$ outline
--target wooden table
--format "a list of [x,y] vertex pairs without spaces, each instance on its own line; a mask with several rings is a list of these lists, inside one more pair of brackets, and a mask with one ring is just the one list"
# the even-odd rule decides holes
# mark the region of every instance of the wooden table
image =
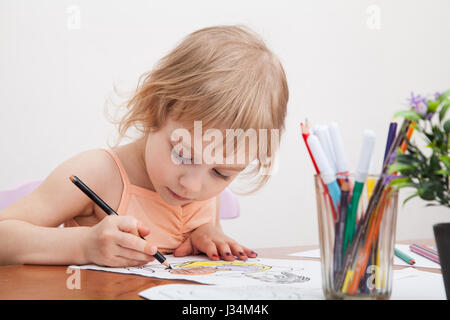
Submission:
[[[71,281],[74,275],[74,271],[65,266],[21,265],[10,265],[8,266],[0,266],[0,299],[4,300],[15,299],[21,300],[34,299],[68,299],[72,300],[87,299],[102,300],[106,299],[117,300],[142,300],[138,293],[151,287],[166,284],[181,283],[188,284],[193,282],[178,280],[167,280],[115,273],[83,269],[79,270],[80,288],[69,289],[67,283],[73,287],[75,282]],[[288,254],[296,252],[317,249],[317,246],[303,246],[255,249],[259,256],[265,258],[311,260],[319,261],[319,258],[305,258],[288,256]],[[433,240],[400,241],[397,243],[416,243],[433,244]],[[439,269],[423,268],[416,269],[440,273]],[[394,266],[394,270],[405,268],[400,266]]]

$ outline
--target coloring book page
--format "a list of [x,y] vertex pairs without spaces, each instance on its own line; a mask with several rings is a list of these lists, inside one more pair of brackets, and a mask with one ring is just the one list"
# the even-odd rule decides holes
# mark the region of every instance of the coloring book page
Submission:
[[233,285],[255,285],[300,284],[304,287],[315,288],[321,288],[321,271],[320,262],[316,261],[275,259],[255,258],[251,258],[246,261],[237,260],[233,261],[212,261],[204,256],[197,256],[175,257],[168,255],[166,257],[172,269],[167,268],[161,264],[156,260],[140,267],[115,268],[92,265],[71,266],[71,268],[77,268],[129,274],[165,279],[188,280],[206,284]]

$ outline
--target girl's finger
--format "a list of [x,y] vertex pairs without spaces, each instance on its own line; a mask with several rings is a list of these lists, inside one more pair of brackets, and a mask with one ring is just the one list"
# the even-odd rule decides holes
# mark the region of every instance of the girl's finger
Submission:
[[208,240],[203,242],[202,242],[198,245],[197,246],[200,251],[205,253],[211,260],[215,260],[216,261],[220,260],[220,258],[218,254],[217,248],[214,242],[210,240]]
[[116,251],[115,255],[118,256],[128,259],[136,261],[147,262],[153,261],[154,259],[155,258],[151,255],[146,254],[135,250],[119,246],[118,245]]
[[116,242],[119,246],[137,251],[144,253],[148,255],[154,255],[157,251],[157,247],[153,245],[147,241],[130,233],[124,232],[118,232],[116,235]]
[[225,242],[216,242],[216,247],[220,255],[223,259],[223,260],[230,261],[234,261],[235,259],[232,253],[231,252],[230,246]]
[[240,260],[244,260],[244,261],[248,260],[248,257],[243,248],[243,247],[236,243],[232,243],[234,244],[231,244],[231,249],[233,254]]
[[140,236],[145,237],[150,234],[150,229],[147,227],[143,225],[139,222],[138,225],[138,231]]
[[130,267],[141,266],[147,263],[148,262],[138,260],[128,259],[128,258],[117,255],[114,259],[114,263],[113,267]]
[[129,216],[119,216],[117,220],[117,226],[120,231],[131,233],[135,235],[139,235],[138,230],[138,220],[133,217]]
[[254,251],[245,247],[243,247],[244,252],[247,256],[251,258],[255,258],[257,257],[257,253]]

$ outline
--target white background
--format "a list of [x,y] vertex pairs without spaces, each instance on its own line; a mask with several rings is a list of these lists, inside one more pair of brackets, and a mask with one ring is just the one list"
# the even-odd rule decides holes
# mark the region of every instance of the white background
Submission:
[[[0,0],[0,189],[7,189],[33,179],[43,179],[61,162],[86,149],[104,147],[117,136],[115,127],[107,121],[103,113],[106,100],[113,97],[113,84],[122,90],[134,90],[140,75],[148,70],[187,34],[203,27],[224,24],[245,24],[261,34],[267,44],[280,58],[286,70],[290,92],[286,130],[281,146],[278,172],[260,192],[250,196],[240,197],[241,215],[239,219],[223,222],[226,233],[252,248],[318,244],[318,230],[312,166],[301,137],[299,125],[306,117],[314,124],[336,121],[340,124],[351,168],[355,169],[359,154],[363,129],[373,129],[377,135],[375,169],[380,167],[389,122],[396,111],[406,108],[406,99],[412,92],[425,94],[450,89],[450,2],[446,0],[424,1],[370,1],[362,0],[330,1],[122,1]],[[450,220],[450,211],[445,208],[425,208],[424,202],[414,199],[402,207],[401,201],[410,191],[401,191],[396,239],[432,238],[432,224]]]

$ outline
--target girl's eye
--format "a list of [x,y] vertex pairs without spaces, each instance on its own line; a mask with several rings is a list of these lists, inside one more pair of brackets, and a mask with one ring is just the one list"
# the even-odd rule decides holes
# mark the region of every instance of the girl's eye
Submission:
[[214,173],[221,178],[225,180],[229,179],[231,177],[227,176],[226,176],[222,174],[218,171],[215,169],[213,169]]

